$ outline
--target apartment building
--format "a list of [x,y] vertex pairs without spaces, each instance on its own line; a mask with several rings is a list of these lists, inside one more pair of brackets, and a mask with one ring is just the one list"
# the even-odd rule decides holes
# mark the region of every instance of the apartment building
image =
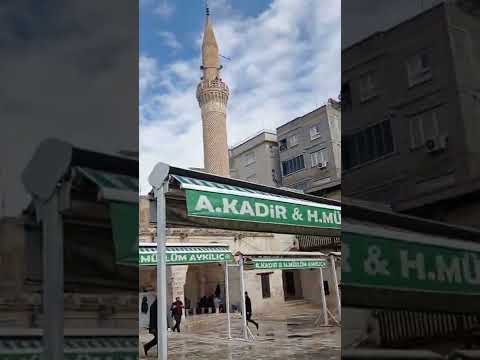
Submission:
[[480,63],[480,18],[451,3],[444,3],[428,10],[385,31],[376,33],[342,51],[342,78],[343,158],[342,191],[347,196],[386,203],[396,211],[402,211],[443,220],[478,226],[473,217],[467,218],[464,214],[478,208],[480,185],[480,144],[478,140],[480,111],[480,74],[477,70]]
[[324,196],[340,197],[341,167],[341,121],[340,104],[330,98],[325,105],[303,116],[296,118],[277,128],[277,134],[279,146],[279,152],[282,181],[283,186],[299,189],[307,193]]
[[277,136],[274,131],[262,131],[255,135],[230,148],[230,172],[232,177],[239,179],[270,186],[280,186],[281,177]]

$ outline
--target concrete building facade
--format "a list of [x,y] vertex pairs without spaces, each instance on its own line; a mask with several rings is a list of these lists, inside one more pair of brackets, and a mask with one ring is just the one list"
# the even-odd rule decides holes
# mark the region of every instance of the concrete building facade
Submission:
[[327,104],[303,116],[296,118],[277,128],[277,134],[279,146],[279,154],[282,179],[282,186],[295,188],[316,195],[324,195],[327,188],[339,192],[339,187],[341,180],[341,119],[340,104],[330,98]]
[[[479,45],[480,18],[463,11],[453,3],[449,2],[434,7],[388,30],[377,33],[342,51],[343,167],[343,190],[346,196],[387,203],[396,211],[408,212],[416,215],[478,227],[480,176],[479,155],[480,145],[478,141],[480,109],[479,77],[480,49]],[[467,217],[467,213],[478,215]]]
[[277,139],[276,132],[263,131],[252,137],[251,137],[230,149],[230,161],[231,177],[270,186],[279,186],[281,181],[280,164]]

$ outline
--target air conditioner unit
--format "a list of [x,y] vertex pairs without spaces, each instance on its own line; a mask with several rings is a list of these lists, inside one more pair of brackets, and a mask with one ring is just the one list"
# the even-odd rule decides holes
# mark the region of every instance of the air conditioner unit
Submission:
[[328,163],[327,161],[323,161],[325,162],[320,162],[317,166],[321,169],[325,169],[327,167]]
[[425,143],[426,148],[429,153],[439,152],[445,150],[447,146],[447,136],[436,136],[438,137],[431,138],[426,140]]

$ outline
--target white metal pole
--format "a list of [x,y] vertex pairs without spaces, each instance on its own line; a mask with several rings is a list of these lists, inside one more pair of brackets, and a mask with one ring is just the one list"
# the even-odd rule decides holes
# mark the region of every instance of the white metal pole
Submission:
[[167,360],[168,355],[167,306],[166,289],[167,285],[166,266],[166,214],[165,195],[167,184],[165,183],[156,191],[157,207],[157,281],[157,296],[158,332],[158,343],[157,347],[158,355],[158,360]]
[[244,261],[243,256],[240,256],[240,261],[239,265],[240,273],[240,279],[241,295],[242,317],[243,331],[243,335],[245,340],[248,340],[247,324],[246,313],[245,292],[244,271]]
[[228,262],[225,262],[225,303],[227,315],[228,331],[228,338],[232,340],[231,331],[231,323],[230,306],[229,285],[229,273]]
[[59,211],[58,194],[56,190],[53,195],[42,207],[43,252],[43,306],[44,310],[43,317],[44,318],[43,325],[44,358],[51,360],[63,360],[64,356],[64,264],[63,241],[63,230],[62,217]]
[[341,320],[341,305],[340,290],[338,284],[338,279],[336,271],[335,261],[335,257],[334,255],[330,255],[331,265],[331,271],[332,269],[334,283],[336,295],[338,314],[339,320]]
[[324,287],[323,270],[324,269],[320,268],[320,283],[322,306],[323,313],[324,319],[324,325],[328,325],[328,319],[327,308],[326,297]]

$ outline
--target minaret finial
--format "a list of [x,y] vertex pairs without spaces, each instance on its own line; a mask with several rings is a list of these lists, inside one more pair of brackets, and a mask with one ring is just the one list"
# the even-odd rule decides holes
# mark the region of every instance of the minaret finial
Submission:
[[209,17],[210,15],[210,10],[208,4],[208,0],[205,1],[206,12],[206,16]]

